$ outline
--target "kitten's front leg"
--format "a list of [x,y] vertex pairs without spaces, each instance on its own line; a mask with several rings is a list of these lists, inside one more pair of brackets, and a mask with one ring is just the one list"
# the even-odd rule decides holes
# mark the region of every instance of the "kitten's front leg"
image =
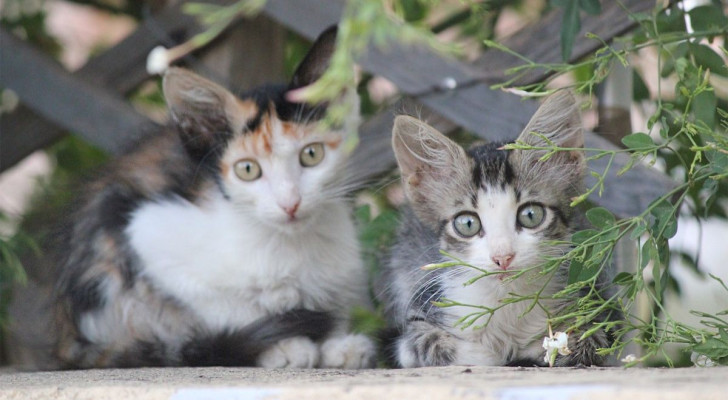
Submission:
[[590,366],[594,365],[598,366],[606,364],[606,357],[598,354],[597,350],[601,348],[605,348],[609,347],[611,342],[606,332],[600,330],[594,333],[589,337],[579,340],[580,332],[573,333],[569,335],[569,346],[571,354],[564,356],[557,356],[555,366]]
[[417,320],[408,322],[404,332],[397,342],[397,357],[398,361],[402,367],[407,368],[429,366],[443,366],[452,364],[456,356],[456,347],[458,339],[441,328],[423,320]]
[[373,343],[367,336],[360,334],[346,334],[331,337],[324,341],[321,346],[321,361],[319,366],[325,368],[334,368],[353,369],[370,368],[374,366],[376,353],[376,349]]
[[318,364],[320,355],[318,345],[309,338],[301,336],[297,336],[280,341],[266,350],[258,357],[257,365],[266,368],[311,368]]

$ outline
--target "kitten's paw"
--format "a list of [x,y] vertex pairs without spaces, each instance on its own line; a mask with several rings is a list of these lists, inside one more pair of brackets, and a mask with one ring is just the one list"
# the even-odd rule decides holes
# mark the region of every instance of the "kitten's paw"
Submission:
[[599,354],[597,349],[609,347],[611,343],[604,331],[596,331],[591,336],[579,341],[579,335],[574,333],[569,335],[569,346],[571,354],[564,356],[557,356],[555,364],[557,366],[585,367],[594,365],[598,366],[606,364],[606,357]]
[[376,352],[376,348],[369,338],[361,334],[349,334],[349,335],[330,338],[323,343],[321,349],[321,361],[320,366],[324,368],[336,368],[351,369],[370,368],[374,366]]
[[455,359],[456,349],[456,339],[446,332],[440,329],[427,324],[421,324],[426,326],[411,327],[403,337],[399,339],[397,346],[397,358],[402,367],[408,368],[428,366],[440,366],[451,365]]
[[258,359],[258,365],[267,368],[312,368],[319,362],[319,352],[318,345],[306,337],[294,337],[282,340],[261,354]]

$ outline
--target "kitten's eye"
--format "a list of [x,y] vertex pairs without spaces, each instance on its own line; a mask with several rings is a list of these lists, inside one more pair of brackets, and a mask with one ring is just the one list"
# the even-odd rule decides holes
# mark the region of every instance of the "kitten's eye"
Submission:
[[324,156],[324,145],[321,143],[313,143],[303,148],[300,154],[300,162],[302,166],[306,167],[310,167],[314,166],[318,164],[323,160]]
[[456,232],[464,237],[468,238],[473,236],[479,233],[481,229],[481,223],[479,218],[477,215],[470,213],[460,213],[453,221],[453,226]]
[[540,225],[543,221],[545,216],[545,210],[543,206],[536,204],[527,204],[521,207],[518,212],[517,216],[517,220],[518,224],[525,228],[531,229],[536,227]]
[[252,181],[257,179],[261,177],[262,173],[260,166],[256,161],[252,160],[240,160],[234,164],[234,171],[238,178],[244,181]]

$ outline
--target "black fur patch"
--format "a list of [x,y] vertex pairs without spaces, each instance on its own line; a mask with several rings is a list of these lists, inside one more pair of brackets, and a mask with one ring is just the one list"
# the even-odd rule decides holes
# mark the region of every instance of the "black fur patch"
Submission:
[[129,221],[131,212],[136,208],[143,197],[138,193],[134,193],[127,187],[115,183],[105,188],[97,200],[100,203],[97,215],[99,224],[103,229],[112,231],[116,230],[120,227],[126,227]]
[[504,150],[497,150],[505,143],[489,143],[487,144],[473,147],[468,150],[468,155],[474,160],[475,164],[473,172],[473,181],[476,188],[482,188],[486,185],[491,186],[500,186],[503,188],[508,184],[512,183],[514,177],[514,173],[510,165],[507,161],[508,156],[508,152]]
[[296,309],[282,314],[263,318],[241,329],[218,333],[200,332],[185,343],[181,352],[181,361],[184,366],[254,366],[259,355],[272,345],[283,339],[299,336],[305,336],[314,341],[321,340],[330,332],[334,324],[332,316],[327,312]]
[[76,318],[82,313],[95,309],[102,306],[104,302],[101,293],[101,286],[103,281],[103,277],[97,277],[89,280],[83,281],[76,279],[68,291],[68,296]]
[[293,103],[286,100],[284,95],[291,87],[284,85],[268,85],[256,89],[252,91],[241,94],[239,98],[251,100],[255,102],[259,111],[256,115],[247,122],[244,133],[252,132],[258,129],[265,115],[270,113],[271,106],[274,109],[277,116],[281,121],[294,122],[314,122],[319,120],[325,116],[326,110],[326,105],[322,104],[318,105],[311,105],[307,103]]

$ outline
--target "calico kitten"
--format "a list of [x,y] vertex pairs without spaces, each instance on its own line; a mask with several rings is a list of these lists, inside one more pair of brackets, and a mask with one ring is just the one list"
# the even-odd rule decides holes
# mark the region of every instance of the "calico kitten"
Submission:
[[[413,367],[458,364],[493,365],[544,365],[542,344],[547,325],[547,313],[538,307],[522,316],[530,302],[514,303],[496,311],[483,329],[453,327],[458,319],[477,310],[461,306],[438,308],[431,303],[444,298],[467,304],[497,307],[510,293],[533,294],[543,286],[544,277],[532,271],[514,280],[503,280],[504,275],[490,275],[468,286],[462,284],[480,274],[465,266],[429,271],[422,270],[421,266],[450,260],[439,253],[440,248],[458,258],[488,271],[516,271],[536,266],[547,256],[558,256],[569,250],[563,246],[547,245],[546,241],[565,240],[583,219],[569,204],[571,198],[582,193],[582,177],[586,165],[582,151],[560,152],[546,161],[539,161],[544,151],[501,151],[502,142],[476,146],[467,151],[423,122],[407,116],[398,116],[394,124],[393,145],[409,205],[404,211],[397,239],[378,286],[389,320],[399,331],[390,349],[397,365],[404,367]],[[545,145],[545,141],[530,132],[538,132],[561,147],[583,148],[583,135],[579,112],[571,95],[563,92],[550,97],[533,117],[518,139],[533,145]],[[578,342],[579,333],[570,334],[569,346],[573,354],[556,358],[556,365],[600,364],[604,361],[594,350],[608,345],[610,341],[606,332],[598,332],[587,339]],[[565,287],[568,268],[565,264],[548,284],[544,292],[546,297]],[[565,304],[541,300],[553,313]]]
[[347,333],[349,308],[367,303],[367,284],[349,204],[342,194],[347,180],[343,173],[347,156],[344,145],[349,129],[325,130],[319,122],[326,105],[312,106],[287,102],[285,93],[316,81],[326,68],[334,48],[336,30],[324,31],[299,67],[289,85],[261,88],[238,98],[225,89],[184,69],[172,68],[164,75],[163,89],[174,125],[167,133],[151,138],[110,165],[81,195],[74,212],[66,220],[61,233],[57,288],[59,338],[56,350],[64,368],[209,365],[281,367],[367,367],[373,362],[374,348],[367,337]]

